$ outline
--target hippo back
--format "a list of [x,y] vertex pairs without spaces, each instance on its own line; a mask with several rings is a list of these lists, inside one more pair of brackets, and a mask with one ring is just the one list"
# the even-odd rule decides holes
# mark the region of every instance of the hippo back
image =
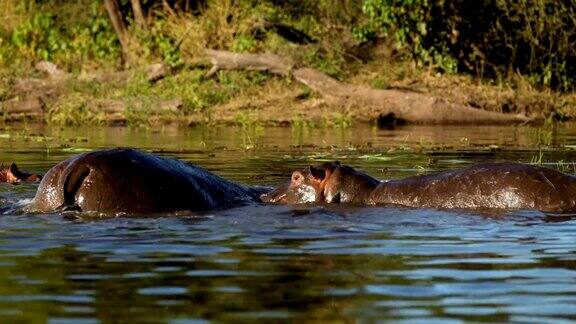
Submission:
[[484,208],[507,209],[534,209],[544,211],[576,211],[576,178],[558,171],[542,167],[518,163],[482,163],[465,168],[442,172],[436,174],[411,177],[383,182],[371,193],[368,202],[374,204],[396,204],[413,207],[480,209]]
[[183,210],[198,211],[230,207],[259,200],[257,193],[248,187],[233,183],[201,168],[175,159],[161,157],[133,149],[113,149],[82,154],[62,162],[52,168],[45,176],[40,184],[35,199],[27,210],[35,212],[51,212],[69,208],[111,214],[123,213],[132,214],[144,214],[170,212]]

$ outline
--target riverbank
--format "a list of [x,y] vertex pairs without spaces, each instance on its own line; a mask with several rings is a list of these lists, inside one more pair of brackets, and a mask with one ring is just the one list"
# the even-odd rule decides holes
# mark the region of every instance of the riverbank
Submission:
[[[521,2],[475,3],[485,15],[477,15],[468,5],[420,2],[406,11],[408,4],[366,1],[233,2],[229,0],[190,1],[134,1],[128,2],[87,0],[72,3],[55,1],[19,2],[0,0],[0,10],[5,13],[5,22],[0,28],[0,114],[5,122],[37,120],[56,125],[105,124],[151,125],[164,123],[193,124],[332,125],[345,126],[355,122],[366,122],[383,126],[406,123],[477,124],[543,122],[572,119],[576,114],[576,96],[574,92],[573,53],[569,40],[573,38],[573,29],[567,27],[575,9],[571,3],[546,1],[526,11]],[[529,26],[544,26],[541,33],[533,34]],[[554,47],[547,46],[552,39]]]
[[[409,63],[390,62],[381,64],[373,62],[359,66],[342,81],[320,74],[329,81],[316,82],[325,86],[329,82],[338,82],[335,87],[324,89],[294,77],[295,69],[289,68],[285,74],[267,70],[247,67],[214,69],[207,57],[204,61],[175,70],[159,63],[125,71],[94,71],[89,74],[71,74],[45,62],[36,65],[36,69],[26,75],[17,77],[4,70],[0,88],[2,101],[0,109],[5,122],[36,120],[58,125],[97,124],[128,124],[132,125],[174,123],[189,125],[202,124],[345,126],[358,122],[377,124],[384,126],[400,123],[457,123],[486,124],[540,122],[572,119],[576,113],[576,95],[536,89],[519,77],[512,83],[497,85],[481,82],[468,76],[448,75],[420,69]],[[434,105],[439,102],[480,112],[497,112],[506,118],[466,120],[468,113],[460,119],[430,119],[405,113],[422,109],[430,97]],[[375,98],[353,97],[363,90],[367,91],[383,91],[383,100],[377,92]],[[413,98],[408,96],[417,96],[411,101],[394,101],[394,98]],[[526,116],[526,119],[509,119],[510,116]],[[431,106],[431,112],[438,112],[437,107]]]

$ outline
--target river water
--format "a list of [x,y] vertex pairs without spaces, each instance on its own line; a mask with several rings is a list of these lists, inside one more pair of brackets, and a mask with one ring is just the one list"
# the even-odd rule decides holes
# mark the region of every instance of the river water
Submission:
[[[571,215],[545,214],[531,210],[490,213],[399,208],[344,208],[337,206],[278,206],[254,205],[198,215],[100,219],[73,214],[59,215],[26,215],[11,206],[25,204],[34,195],[37,184],[1,185],[0,200],[4,215],[0,215],[0,319],[1,323],[28,322],[82,323],[130,321],[184,323],[199,321],[288,321],[309,320],[426,322],[503,321],[543,323],[576,320],[576,219]],[[62,129],[22,124],[0,130],[0,160],[18,162],[21,169],[43,172],[67,157],[90,150],[118,146],[131,146],[190,161],[238,182],[273,185],[288,179],[291,171],[320,161],[340,160],[380,178],[395,178],[458,167],[480,161],[519,161],[536,163],[576,173],[576,124],[543,129],[528,127],[438,127],[408,126],[390,130],[363,127],[314,129],[213,127],[132,129],[126,128]]]

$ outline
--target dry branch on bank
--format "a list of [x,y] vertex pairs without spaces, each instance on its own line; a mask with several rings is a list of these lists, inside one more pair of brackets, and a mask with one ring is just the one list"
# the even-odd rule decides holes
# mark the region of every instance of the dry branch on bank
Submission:
[[169,69],[165,64],[160,63],[149,65],[140,70],[136,70],[132,71],[131,70],[125,71],[101,73],[97,73],[81,74],[78,78],[78,80],[83,81],[103,83],[116,83],[123,84],[128,82],[132,78],[139,73],[145,73],[146,79],[150,82],[155,82],[165,77],[169,73]]
[[[83,81],[105,83],[125,83],[138,74],[143,73],[149,82],[155,82],[165,77],[169,73],[169,69],[164,63],[156,63],[144,67],[140,69],[114,72],[106,72],[82,74],[77,77],[78,81]],[[44,72],[52,83],[64,81],[71,78],[71,74],[61,70],[53,63],[46,61],[41,61],[34,67],[39,71]]]
[[[262,122],[279,123],[289,123],[295,120],[323,121],[347,118],[362,121],[396,122],[400,120],[412,123],[441,124],[459,123],[478,124],[501,124],[524,123],[532,120],[527,116],[492,112],[457,103],[428,94],[406,90],[391,89],[381,90],[359,85],[354,85],[339,81],[315,69],[299,67],[294,61],[272,54],[243,54],[214,50],[206,50],[206,55],[214,65],[208,73],[208,77],[222,69],[259,71],[289,77],[319,93],[322,99],[302,100],[292,91],[293,96],[284,95],[280,101],[269,102],[264,96],[255,100],[252,96],[246,103],[234,103],[215,107],[200,114],[189,114],[185,117],[197,122],[234,122],[240,116]],[[138,70],[85,74],[77,76],[61,70],[55,65],[49,62],[41,62],[36,65],[37,70],[45,73],[46,77],[42,79],[35,78],[19,79],[14,82],[8,99],[0,104],[0,113],[8,120],[24,117],[42,118],[47,107],[57,106],[65,94],[69,93],[69,82],[92,82],[122,85],[134,77],[143,75],[150,82],[155,82],[169,73],[168,67],[163,64],[153,64]],[[125,120],[126,113],[139,112],[143,116],[159,116],[166,112],[181,112],[182,101],[178,99],[168,101],[133,98],[129,100],[90,100],[87,104],[91,112],[117,116],[119,120]]]
[[349,112],[358,120],[376,120],[382,118],[391,118],[413,123],[442,124],[459,123],[482,124],[505,124],[530,122],[530,118],[523,115],[516,115],[485,111],[468,106],[450,102],[441,98],[436,98],[429,95],[413,92],[388,89],[384,90],[374,89],[364,86],[351,85],[339,81],[315,69],[309,68],[297,68],[293,62],[284,58],[271,54],[241,54],[224,51],[207,50],[206,54],[211,61],[213,66],[209,73],[210,76],[220,69],[264,71],[285,76],[290,74],[299,82],[309,87],[320,94],[329,104],[349,108]]
[[291,61],[273,54],[242,54],[216,50],[205,50],[213,66],[206,76],[211,76],[219,70],[234,70],[239,69],[272,73],[285,76],[289,75],[294,65]]
[[42,101],[38,98],[29,98],[22,100],[14,99],[8,100],[2,103],[2,111],[7,114],[26,114],[39,115],[44,112],[44,105]]

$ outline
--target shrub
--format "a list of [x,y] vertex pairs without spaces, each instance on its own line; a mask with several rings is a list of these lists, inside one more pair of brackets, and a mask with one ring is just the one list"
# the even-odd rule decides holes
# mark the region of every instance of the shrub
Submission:
[[50,60],[66,67],[75,67],[80,66],[89,61],[96,61],[91,64],[106,62],[115,62],[121,56],[118,42],[107,16],[99,1],[93,0],[85,4],[90,8],[85,14],[87,19],[79,20],[73,24],[69,25],[60,17],[49,11],[34,7],[26,6],[24,2],[19,10],[27,13],[22,15],[23,21],[11,30],[4,30],[2,40],[0,44],[0,63],[12,59],[21,62],[36,62],[40,60]]
[[513,74],[518,73],[528,76],[533,83],[565,91],[573,90],[576,79],[576,65],[571,62],[576,62],[576,27],[576,1],[538,0],[494,0],[472,1],[446,0],[364,0],[363,11],[367,18],[367,23],[355,29],[355,35],[361,40],[377,37],[394,37],[398,48],[410,54],[413,59],[420,64],[427,64],[448,72],[462,71],[471,72],[480,77],[505,78]]

